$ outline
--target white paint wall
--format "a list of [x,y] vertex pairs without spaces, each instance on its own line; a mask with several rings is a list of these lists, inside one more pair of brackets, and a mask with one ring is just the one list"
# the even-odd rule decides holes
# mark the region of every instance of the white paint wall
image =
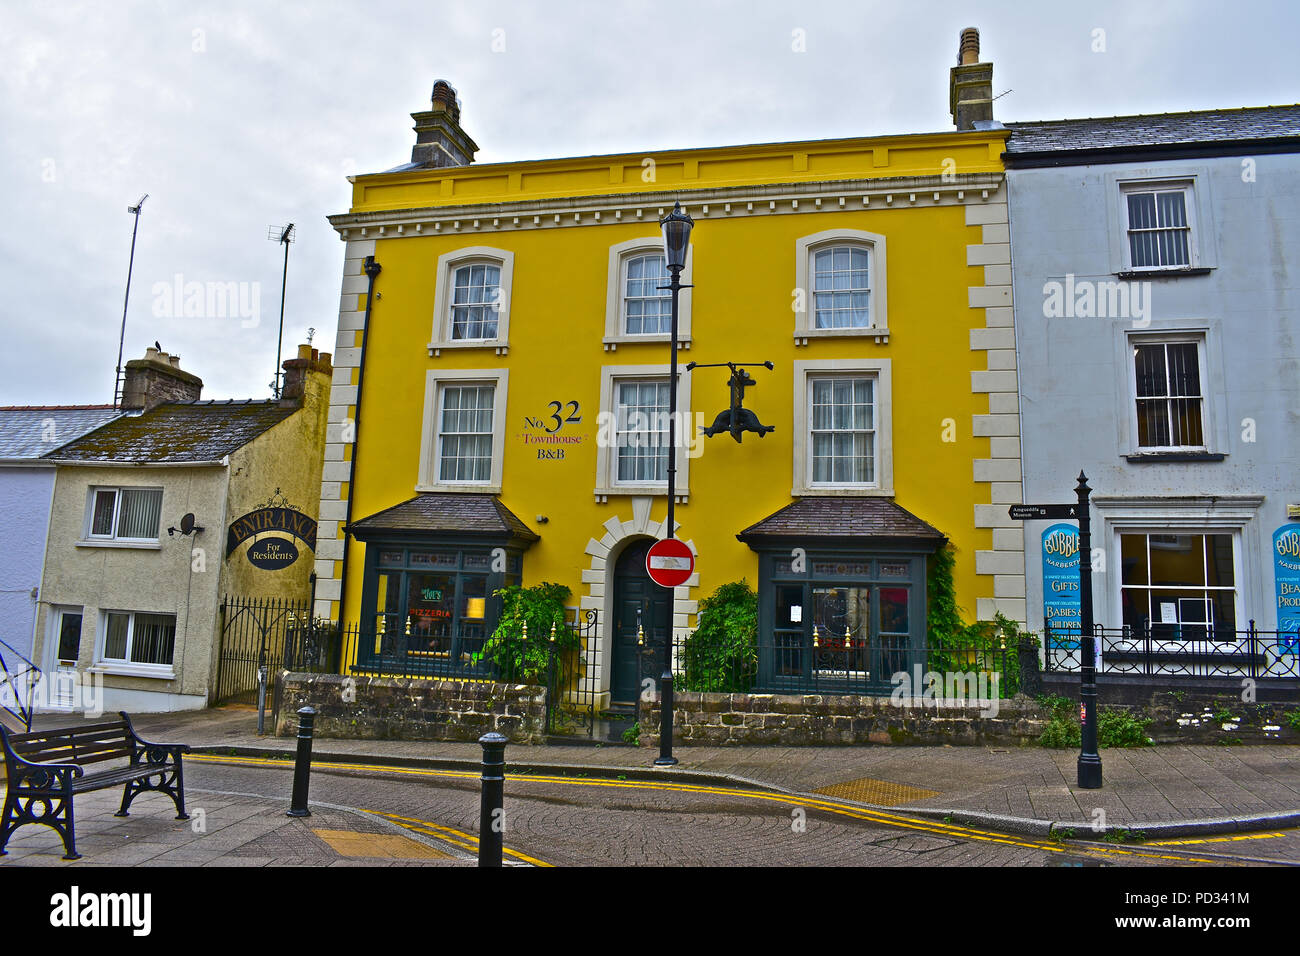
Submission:
[[[1099,624],[1119,625],[1119,573],[1112,516],[1148,507],[1136,498],[1188,496],[1187,509],[1202,509],[1206,521],[1242,521],[1238,569],[1240,627],[1253,617],[1262,629],[1276,626],[1271,535],[1286,519],[1286,503],[1300,501],[1300,351],[1297,296],[1300,284],[1300,155],[1263,155],[1252,158],[1254,181],[1248,181],[1242,157],[1009,171],[1010,215],[1026,502],[1072,502],[1076,475],[1083,468],[1097,497],[1120,499],[1093,511],[1094,545],[1108,546],[1107,576],[1098,577],[1095,610]],[[1044,315],[1045,284],[1071,273],[1078,279],[1115,281],[1115,243],[1124,241],[1116,179],[1195,175],[1200,216],[1197,239],[1211,268],[1209,275],[1152,279],[1150,323],[1146,330],[1203,329],[1206,335],[1207,380],[1203,384],[1212,450],[1225,453],[1223,462],[1130,464],[1123,455],[1132,450],[1131,347],[1125,335],[1139,329],[1132,318],[1055,318]],[[1047,522],[1025,522],[1029,626],[1042,628],[1041,533]],[[1255,442],[1242,440],[1247,418],[1255,423]],[[1227,500],[1234,496],[1263,498],[1256,502]]]
[[32,592],[39,587],[44,559],[51,495],[56,474],[53,467],[16,467],[0,467],[0,638],[26,656],[31,658],[37,603]]

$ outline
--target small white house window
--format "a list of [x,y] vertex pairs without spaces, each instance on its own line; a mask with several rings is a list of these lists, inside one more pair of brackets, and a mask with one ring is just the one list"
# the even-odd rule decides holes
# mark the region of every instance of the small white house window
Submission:
[[91,488],[87,522],[87,537],[92,540],[115,541],[157,541],[159,534],[163,490],[159,488],[99,488]]
[[491,348],[498,354],[507,354],[509,345],[508,336],[514,253],[490,247],[466,247],[440,256],[437,264],[432,334],[427,351],[431,357],[439,357],[444,348]]
[[810,465],[811,484],[839,487],[869,486],[875,483],[876,439],[874,377],[864,376],[809,377]]
[[1127,238],[1130,269],[1145,270],[1191,268],[1194,263],[1190,194],[1192,188],[1187,183],[1156,188],[1127,187],[1124,191],[1124,207],[1127,218]]
[[103,615],[103,640],[101,657],[104,662],[170,667],[173,662],[176,628],[176,615],[140,612],[106,611]]
[[1139,450],[1205,450],[1206,444],[1203,411],[1203,380],[1200,340],[1183,338],[1172,340],[1132,339],[1136,424]]
[[445,385],[442,390],[439,436],[439,480],[446,482],[489,482],[491,478],[493,455],[494,384]]
[[815,329],[864,329],[870,327],[870,248],[865,246],[840,245],[816,250],[814,256],[813,308]]
[[880,235],[852,229],[835,229],[803,237],[796,241],[795,285],[792,291],[792,309],[795,314],[795,345],[806,345],[809,338],[828,336],[855,336],[870,337],[881,343],[888,342],[887,299],[887,276],[885,238]]
[[[671,334],[671,295],[667,287],[671,280],[666,267],[663,236],[658,235],[641,237],[617,243],[610,247],[608,259],[606,319],[603,341],[605,351],[614,351],[624,345],[668,342]],[[678,345],[689,349],[691,340],[691,289],[683,288],[679,294],[678,315]],[[693,252],[689,250],[680,281],[687,287],[692,283]]]
[[457,340],[493,340],[497,338],[498,318],[502,302],[499,266],[488,263],[476,263],[457,268],[455,272],[452,311],[452,339]]
[[419,467],[415,490],[422,492],[461,491],[479,493],[500,491],[503,471],[508,386],[508,369],[449,369],[427,371],[426,377]]

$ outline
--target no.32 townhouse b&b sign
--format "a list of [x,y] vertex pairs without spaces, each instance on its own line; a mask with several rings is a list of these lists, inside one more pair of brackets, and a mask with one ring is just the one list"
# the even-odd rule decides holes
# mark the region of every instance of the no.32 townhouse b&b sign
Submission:
[[248,559],[257,567],[272,570],[292,565],[298,556],[298,549],[283,534],[298,539],[314,552],[318,522],[298,510],[287,507],[265,507],[248,513],[232,522],[228,530],[226,554],[228,558],[242,542],[256,535],[279,531],[277,536],[256,541],[249,549]]

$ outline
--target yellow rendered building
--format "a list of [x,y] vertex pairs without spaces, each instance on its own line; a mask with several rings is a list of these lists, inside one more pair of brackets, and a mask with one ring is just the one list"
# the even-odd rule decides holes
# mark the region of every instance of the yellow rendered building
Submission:
[[[1022,500],[1003,128],[966,119],[971,64],[954,70],[954,116],[971,130],[476,165],[453,90],[439,81],[430,111],[415,114],[417,142],[410,165],[354,179],[352,208],[330,220],[347,245],[317,546],[317,614],[375,634],[406,631],[461,658],[495,629],[496,588],[511,582],[566,584],[576,611],[595,611],[584,654],[613,704],[634,700],[637,629],[650,645],[693,628],[700,600],[742,577],[758,590],[766,684],[793,668],[807,668],[815,637],[851,635],[856,646],[925,647],[926,563],[945,542],[954,549],[956,597],[968,617],[1025,619],[1023,540],[1006,507]],[[663,238],[658,223],[677,201],[694,220],[679,323],[677,534],[695,552],[696,572],[672,593],[648,581],[645,546],[665,536],[669,333]],[[700,434],[730,402],[728,367],[685,368],[687,364],[747,363],[743,402],[771,433]],[[359,663],[373,652],[363,637]]]

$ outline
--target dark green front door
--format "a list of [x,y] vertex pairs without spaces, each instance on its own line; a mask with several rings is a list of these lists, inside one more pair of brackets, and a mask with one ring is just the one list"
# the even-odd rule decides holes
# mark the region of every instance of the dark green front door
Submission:
[[[634,704],[639,696],[641,677],[652,677],[657,684],[663,664],[663,648],[671,622],[671,590],[660,587],[650,580],[645,568],[646,552],[654,540],[648,539],[628,546],[616,561],[614,577],[613,630],[611,696],[613,704]],[[647,660],[643,675],[638,668],[638,627],[644,631],[645,646],[655,652],[653,665]]]

